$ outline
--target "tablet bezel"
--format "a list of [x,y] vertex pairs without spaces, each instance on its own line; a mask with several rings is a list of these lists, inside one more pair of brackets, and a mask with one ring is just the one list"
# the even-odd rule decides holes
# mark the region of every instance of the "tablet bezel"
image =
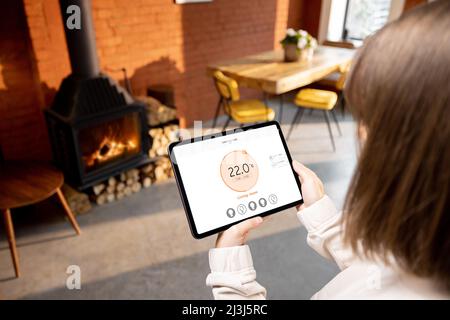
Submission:
[[[276,120],[238,128],[184,140],[174,142],[169,145],[168,152],[175,178],[179,191],[192,235],[196,239],[202,239],[227,229],[234,225],[257,216],[265,217],[284,210],[303,204],[303,197],[301,189],[301,184],[298,176],[295,172],[292,165],[292,158],[288,149],[286,141],[284,137],[280,125]],[[298,201],[275,208],[257,215],[252,216],[242,220],[237,221],[209,231],[199,234],[196,227],[187,196],[181,176],[173,149],[177,146],[194,143],[209,139],[213,139],[217,137],[228,136],[245,131],[266,127],[275,125],[277,129],[290,165],[291,169],[300,192],[302,199]]]

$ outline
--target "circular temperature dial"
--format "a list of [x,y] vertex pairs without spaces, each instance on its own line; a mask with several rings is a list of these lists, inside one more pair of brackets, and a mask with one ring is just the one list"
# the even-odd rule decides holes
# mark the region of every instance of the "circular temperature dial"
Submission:
[[245,192],[251,189],[257,182],[259,174],[258,167],[253,158],[244,150],[239,150],[228,153],[222,160],[220,168],[221,176],[225,184],[231,189],[238,192]]

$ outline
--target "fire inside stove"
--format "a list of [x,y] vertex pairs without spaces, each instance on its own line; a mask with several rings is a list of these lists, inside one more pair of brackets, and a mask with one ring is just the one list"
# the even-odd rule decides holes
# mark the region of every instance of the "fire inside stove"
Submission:
[[116,141],[115,138],[105,137],[101,144],[99,149],[89,156],[86,156],[85,159],[87,166],[95,166],[95,165],[109,160],[113,158],[121,155],[127,152],[131,151],[137,147],[136,142],[130,140],[126,142]]
[[108,164],[116,160],[122,160],[134,156],[140,152],[140,130],[138,118],[138,114],[132,113],[117,119],[94,126],[85,128],[79,132],[79,138],[85,171],[88,172]]

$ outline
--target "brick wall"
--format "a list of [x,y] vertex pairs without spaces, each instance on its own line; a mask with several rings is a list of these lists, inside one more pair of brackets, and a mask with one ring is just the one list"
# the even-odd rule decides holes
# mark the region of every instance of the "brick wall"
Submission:
[[58,0],[23,0],[34,55],[33,60],[38,76],[39,85],[44,102],[44,107],[50,106],[54,95],[60,84],[62,79],[70,73],[70,66],[60,11]]
[[45,159],[49,157],[49,147],[46,130],[40,107],[44,104],[40,95],[33,63],[32,53],[25,15],[21,1],[0,1],[0,12],[2,16],[0,20],[0,146],[6,159],[29,158]]
[[[173,0],[143,0],[139,1],[119,0],[92,0],[98,54],[102,69],[120,81],[123,74],[111,70],[127,68],[134,91],[138,94],[144,94],[147,86],[156,83],[170,83],[174,85],[176,102],[180,117],[185,125],[190,125],[192,121],[211,118],[217,98],[211,79],[205,76],[206,65],[211,62],[240,56],[270,49],[278,45],[288,22],[289,12],[300,12],[302,0],[215,0],[211,3],[203,4],[176,5]],[[52,90],[57,88],[60,81],[69,71],[69,65],[57,0],[24,0],[40,77],[47,103],[51,102]]]
[[[127,68],[135,94],[143,94],[149,85],[159,83],[169,83],[174,86],[176,103],[183,126],[189,125],[195,120],[211,119],[218,98],[211,80],[206,75],[206,67],[209,63],[272,49],[278,46],[287,26],[300,27],[304,9],[310,1],[300,0],[215,0],[210,3],[182,5],[176,5],[173,0],[91,0],[97,41],[97,50],[102,70],[118,80],[122,80],[122,74],[114,69]],[[2,96],[10,101],[2,109],[8,109],[7,115],[15,121],[0,124],[0,142],[7,140],[7,134],[17,135],[16,127],[24,125],[30,121],[17,114],[24,112],[35,119],[32,131],[23,134],[15,150],[7,143],[4,154],[18,156],[26,154],[30,148],[36,156],[48,155],[48,144],[40,110],[50,104],[62,79],[71,72],[59,9],[58,0],[23,0],[23,6],[19,5],[25,13],[21,25],[15,33],[8,33],[13,47],[11,51],[21,52],[14,72],[11,68],[10,73],[18,73],[17,77],[22,77],[14,91],[18,97],[25,96],[24,92],[31,93],[21,102],[24,107],[13,107],[14,95],[11,89]],[[12,12],[9,19],[0,19],[11,30],[10,24],[15,24],[17,12]],[[259,95],[253,91],[243,89],[244,96]],[[9,0],[1,3],[21,3],[15,0]],[[23,46],[31,48],[27,53]],[[5,17],[5,9],[0,14]],[[1,47],[0,54],[6,51]],[[38,140],[39,144],[29,143]],[[1,66],[6,67],[2,59]]]
[[304,8],[303,12],[302,10],[301,22],[302,20],[301,27],[310,32],[314,37],[318,37],[319,30],[320,18],[322,2],[317,0],[312,1],[308,1]]
[[184,125],[190,125],[192,121],[212,118],[217,99],[217,95],[211,80],[204,75],[208,63],[241,56],[273,48],[282,36],[287,25],[289,4],[302,2],[297,0],[215,0],[209,4],[175,5],[172,0],[156,0],[140,1],[138,5],[130,6],[130,1],[116,1],[114,6],[107,0],[95,0],[93,7],[99,57],[103,69],[116,69],[124,66],[128,69],[133,89],[139,94],[143,94],[148,85],[158,83],[172,83],[175,88],[175,98],[180,117]]
[[404,6],[404,11],[407,11],[419,5],[421,5],[427,3],[427,0],[406,0]]

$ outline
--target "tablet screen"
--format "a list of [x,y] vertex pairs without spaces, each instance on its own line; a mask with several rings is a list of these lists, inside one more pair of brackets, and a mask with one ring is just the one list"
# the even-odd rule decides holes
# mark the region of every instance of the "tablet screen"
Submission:
[[302,199],[298,182],[295,177],[287,154],[277,126],[271,125],[207,139],[192,143],[176,145],[173,149],[180,176],[195,227],[198,234],[203,234],[230,224],[297,202]]

